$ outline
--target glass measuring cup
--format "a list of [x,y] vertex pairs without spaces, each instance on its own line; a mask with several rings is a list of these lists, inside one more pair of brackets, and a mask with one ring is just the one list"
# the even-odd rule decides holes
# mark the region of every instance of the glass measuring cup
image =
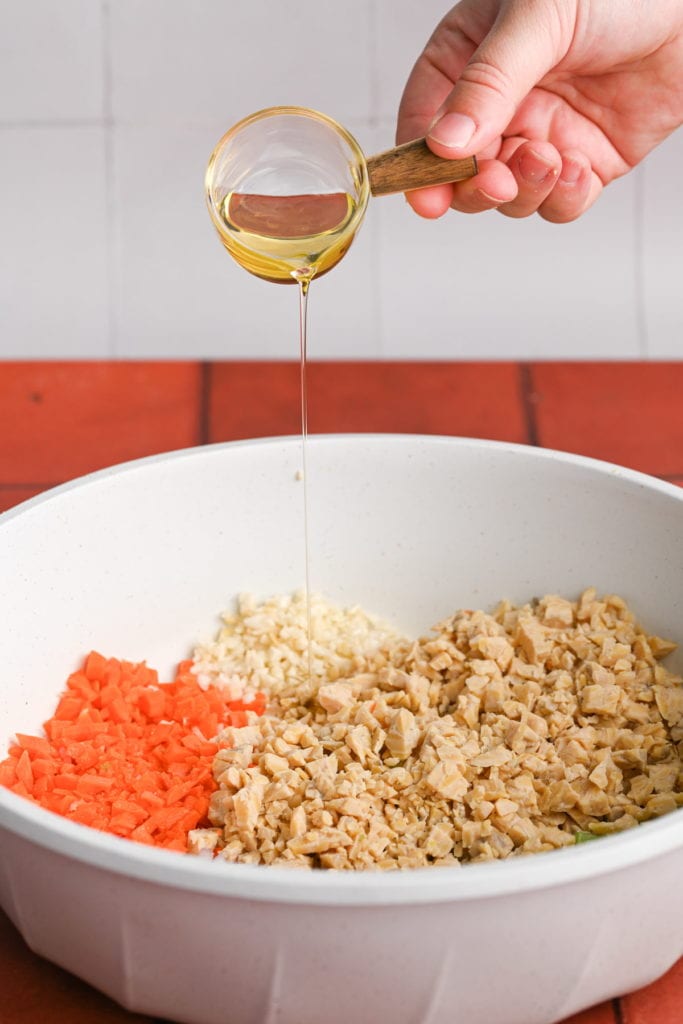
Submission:
[[209,211],[223,245],[238,263],[252,273],[271,282],[290,283],[309,281],[334,267],[349,248],[362,221],[370,194],[381,195],[469,177],[477,172],[476,159],[444,160],[432,154],[423,138],[366,159],[357,141],[345,128],[326,115],[307,108],[288,106],[264,109],[240,121],[223,136],[212,153],[204,180]]

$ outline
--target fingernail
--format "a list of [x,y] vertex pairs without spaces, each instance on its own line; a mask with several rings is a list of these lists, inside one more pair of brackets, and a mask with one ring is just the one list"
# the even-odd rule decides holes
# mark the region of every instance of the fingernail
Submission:
[[486,201],[490,202],[497,206],[502,204],[508,201],[508,200],[498,197],[496,197],[486,192],[482,189],[476,189],[477,194]]
[[549,176],[557,173],[552,163],[550,163],[533,150],[528,150],[519,158],[519,167],[520,173],[523,179],[530,184],[534,185],[538,185],[544,182]]
[[462,148],[466,146],[473,136],[476,129],[476,124],[470,117],[457,113],[445,113],[430,129],[429,136],[435,141],[445,146],[455,148]]
[[560,178],[563,183],[570,184],[575,184],[582,175],[583,167],[581,163],[571,158],[564,158]]

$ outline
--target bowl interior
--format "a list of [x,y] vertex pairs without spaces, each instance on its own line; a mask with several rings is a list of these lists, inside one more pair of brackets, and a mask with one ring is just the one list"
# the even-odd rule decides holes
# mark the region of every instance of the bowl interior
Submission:
[[[375,436],[311,438],[308,453],[310,588],[342,604],[359,604],[415,634],[461,607],[489,607],[504,597],[519,602],[549,592],[575,597],[587,585],[625,597],[646,627],[672,639],[683,639],[683,495],[670,486],[613,466],[518,446],[448,438]],[[2,517],[0,528],[0,601],[3,611],[4,682],[0,692],[0,745],[16,731],[33,732],[50,712],[67,675],[92,647],[109,656],[146,660],[165,676],[199,639],[208,639],[219,626],[218,616],[241,591],[263,596],[302,588],[305,577],[301,445],[297,439],[274,439],[198,449],[128,464],[61,488]],[[668,663],[680,671],[682,660],[676,656]]]

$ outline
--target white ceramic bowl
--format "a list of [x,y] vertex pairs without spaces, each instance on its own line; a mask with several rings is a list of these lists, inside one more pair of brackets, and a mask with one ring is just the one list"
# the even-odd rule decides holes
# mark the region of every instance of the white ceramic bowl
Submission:
[[[70,823],[0,789],[0,902],[34,950],[87,980],[130,1009],[193,1024],[547,1024],[596,1002],[642,985],[664,972],[683,952],[683,812],[677,812],[632,832],[559,852],[458,869],[428,869],[399,873],[316,873],[215,863],[145,847]],[[514,445],[435,437],[348,436],[311,439],[309,454],[312,588],[342,603],[359,603],[412,631],[423,630],[460,606],[490,606],[503,596],[520,601],[549,591],[574,596],[587,584],[625,596],[646,625],[668,637],[683,639],[683,490],[608,464]],[[277,439],[204,448],[136,462],[68,484],[9,512],[0,521],[0,593],[3,672],[0,690],[0,744],[16,731],[32,732],[51,711],[66,676],[92,646],[108,655],[139,659],[166,671],[218,626],[217,615],[240,590],[264,595],[296,589],[303,581],[302,494],[299,441]]]

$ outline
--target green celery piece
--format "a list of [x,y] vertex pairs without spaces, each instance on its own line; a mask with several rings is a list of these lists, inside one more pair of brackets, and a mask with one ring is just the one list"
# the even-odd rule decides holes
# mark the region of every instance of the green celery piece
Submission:
[[601,837],[589,831],[577,831],[575,834],[575,844],[583,843],[594,840]]

